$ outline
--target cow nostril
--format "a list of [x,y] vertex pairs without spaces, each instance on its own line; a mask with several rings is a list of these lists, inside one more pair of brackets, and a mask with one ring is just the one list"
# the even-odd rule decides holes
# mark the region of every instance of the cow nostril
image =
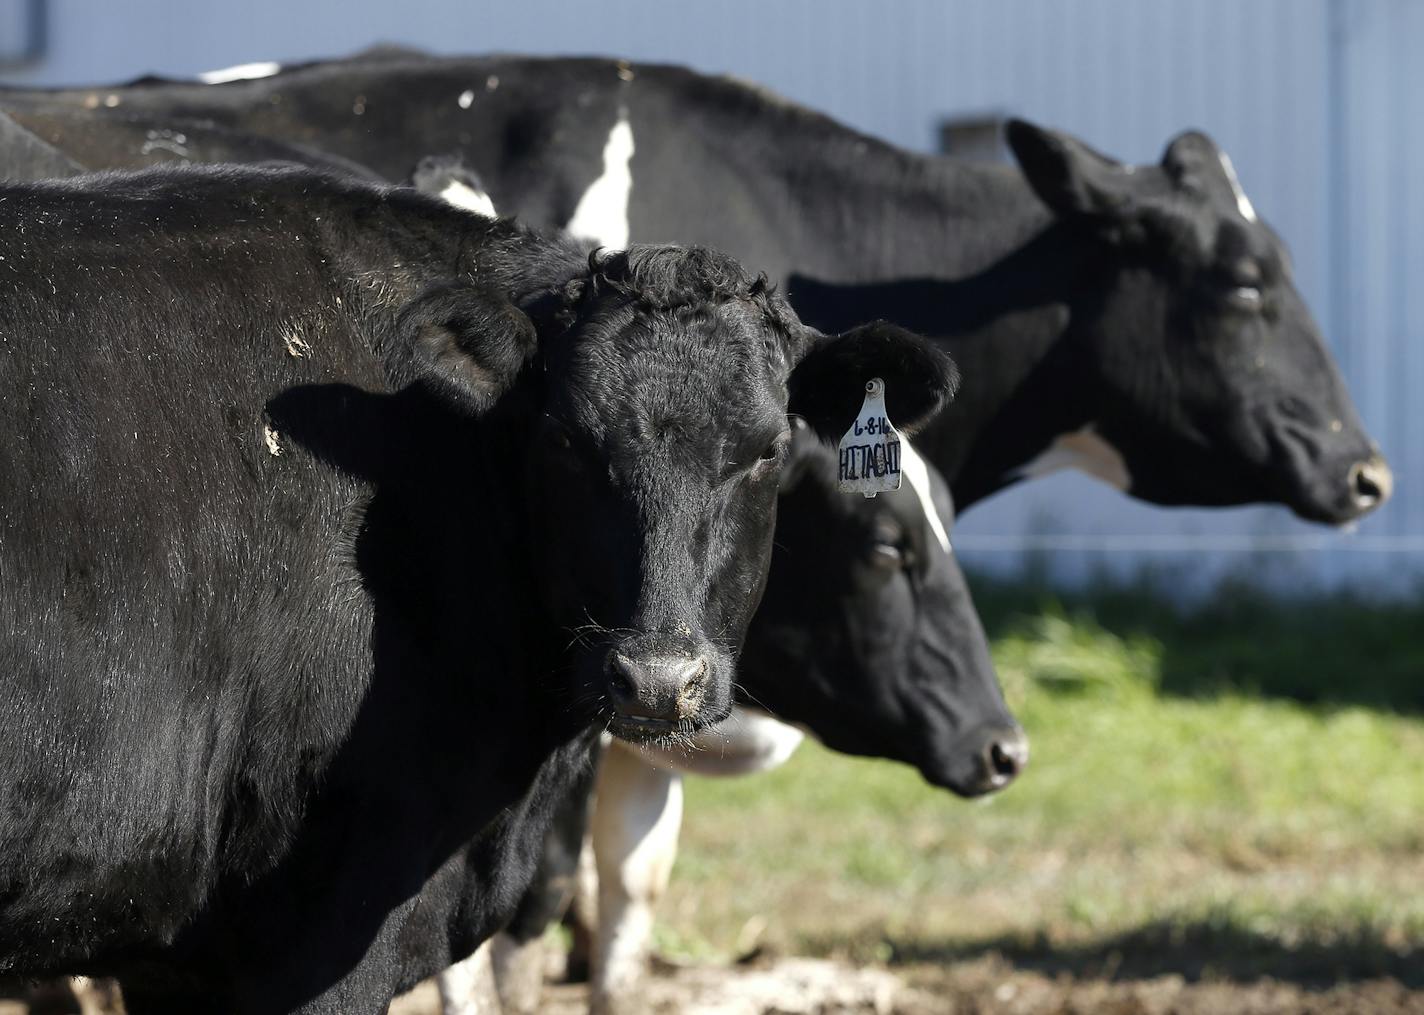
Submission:
[[633,685],[629,679],[621,673],[614,671],[609,675],[609,684],[614,693],[620,696],[632,697],[635,692]]
[[990,763],[991,769],[996,776],[1007,778],[1012,778],[1018,774],[1018,759],[1006,750],[1001,744],[996,743],[991,746],[990,755]]
[[1351,466],[1348,477],[1349,488],[1357,506],[1364,508],[1372,508],[1386,500],[1392,492],[1393,481],[1391,472],[1387,464],[1380,458],[1373,458],[1366,461],[1358,462]]
[[1025,766],[1028,759],[1028,743],[1022,734],[1009,733],[992,739],[988,745],[985,757],[990,777],[996,785],[1001,786],[1015,779]]
[[629,663],[620,656],[615,655],[610,660],[606,670],[606,676],[608,687],[615,699],[631,700],[637,696],[637,686],[628,671]]

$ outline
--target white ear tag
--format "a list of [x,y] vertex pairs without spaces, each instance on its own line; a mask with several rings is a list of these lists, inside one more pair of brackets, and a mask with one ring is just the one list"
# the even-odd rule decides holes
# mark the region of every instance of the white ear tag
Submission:
[[859,493],[868,498],[874,498],[878,493],[898,490],[901,484],[901,437],[888,419],[884,401],[885,385],[882,379],[874,378],[866,383],[866,395],[858,416],[839,442],[839,466],[838,489],[846,493]]

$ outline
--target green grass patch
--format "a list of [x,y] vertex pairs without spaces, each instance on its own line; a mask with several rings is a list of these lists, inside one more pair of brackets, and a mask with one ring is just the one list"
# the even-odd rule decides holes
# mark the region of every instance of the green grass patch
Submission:
[[964,802],[929,786],[904,765],[841,757],[811,744],[776,773],[736,780],[690,780],[682,854],[662,916],[662,946],[702,957],[733,952],[763,922],[772,945],[866,959],[952,957],[989,949],[1023,954],[1156,956],[1168,966],[1293,975],[1298,966],[1326,976],[1419,967],[1424,941],[1424,723],[1411,715],[1424,700],[1424,616],[1403,607],[1372,607],[1350,600],[1281,605],[1243,598],[1235,606],[1181,613],[1139,594],[1100,593],[1067,601],[1037,593],[990,587],[981,600],[1008,698],[1032,739],[1032,764],[1016,786],[988,801]]

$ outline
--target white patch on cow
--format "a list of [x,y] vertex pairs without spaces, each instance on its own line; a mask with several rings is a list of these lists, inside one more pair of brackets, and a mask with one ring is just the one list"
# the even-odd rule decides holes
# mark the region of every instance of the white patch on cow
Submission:
[[595,242],[606,248],[621,250],[628,246],[630,229],[628,216],[629,202],[632,187],[631,160],[634,153],[634,136],[625,109],[611,130],[603,150],[603,171],[582,196],[565,230],[573,236]]
[[683,810],[683,786],[679,774],[647,765],[637,750],[620,743],[604,755],[600,766],[590,830],[598,879],[597,932],[594,943],[591,1009],[595,1012],[620,1010],[620,1002],[631,1002],[645,971],[656,905],[666,888],[675,857]]
[[1232,162],[1226,152],[1219,152],[1219,159],[1223,170],[1229,181],[1239,213],[1249,222],[1256,222],[1258,217],[1254,207],[1242,188]]
[[692,737],[688,748],[630,747],[647,763],[660,769],[712,777],[732,777],[771,770],[784,764],[805,739],[806,732],[756,710],[737,705],[727,720],[697,732]]
[[120,1006],[119,997],[119,987],[116,981],[104,978],[93,978],[86,976],[73,976],[68,982],[75,1001],[79,1003],[80,1015],[104,1015],[115,1010]]
[[931,482],[927,466],[924,461],[913,448],[908,440],[903,440],[901,446],[901,471],[919,500],[929,525],[937,540],[946,553],[952,552],[950,541],[942,519],[938,513],[933,502]]
[[487,91],[492,92],[498,88],[500,83],[499,76],[491,74],[487,78],[485,86]]
[[451,179],[438,195],[449,204],[492,219],[497,217],[492,200],[488,194],[473,188],[462,181]]
[[274,457],[280,457],[285,453],[285,449],[281,443],[281,434],[268,423],[263,429],[264,444],[268,453]]
[[458,106],[462,109],[466,109],[470,108],[473,102],[475,94],[472,90],[464,90],[457,99]]
[[1081,430],[1055,438],[1049,447],[1015,473],[1015,478],[1033,479],[1069,468],[1075,468],[1097,478],[1122,491],[1127,491],[1131,484],[1131,478],[1124,459],[1118,451],[1097,433],[1093,425],[1089,424]]
[[267,61],[247,63],[201,73],[197,76],[199,81],[206,84],[218,84],[236,81],[258,79],[273,76],[281,71],[281,63]]
[[310,344],[304,338],[299,324],[292,322],[283,329],[281,335],[285,349],[288,355],[294,358],[308,358],[312,352]]
[[488,1015],[499,1010],[495,978],[491,958],[491,943],[486,939],[472,955],[446,969],[438,978],[442,1015]]

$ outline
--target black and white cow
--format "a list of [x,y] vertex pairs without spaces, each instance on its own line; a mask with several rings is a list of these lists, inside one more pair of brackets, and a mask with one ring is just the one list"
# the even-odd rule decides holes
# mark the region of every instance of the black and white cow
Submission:
[[[766,593],[749,629],[736,678],[745,701],[730,720],[697,735],[692,750],[612,744],[602,759],[590,829],[597,890],[592,954],[592,1008],[597,1012],[628,1010],[640,992],[656,905],[668,885],[680,827],[683,773],[724,778],[766,771],[787,761],[807,733],[841,753],[895,759],[913,766],[931,783],[968,797],[997,791],[1010,783],[1028,761],[1028,743],[1003,702],[981,624],[950,542],[954,513],[949,487],[906,442],[901,453],[905,483],[899,491],[868,501],[833,496],[829,451],[814,446],[800,462],[801,473],[780,497],[776,543]],[[502,936],[497,961],[508,1008],[536,1012],[538,980],[524,970],[535,961],[509,949]],[[533,927],[515,924],[509,937],[533,939]],[[564,856],[577,854],[577,846],[562,845]]]
[[21,120],[27,108],[52,104],[207,120],[325,149],[402,180],[420,154],[458,152],[483,179],[497,207],[535,224],[560,227],[616,248],[633,241],[703,242],[765,267],[776,277],[800,276],[788,295],[806,318],[873,320],[877,312],[936,336],[959,358],[974,387],[920,441],[922,452],[950,481],[961,509],[1018,479],[1074,464],[1153,503],[1217,505],[1277,501],[1308,520],[1343,523],[1379,505],[1391,491],[1390,471],[1363,429],[1310,314],[1291,282],[1289,254],[1243,193],[1228,159],[1207,136],[1192,132],[1174,139],[1158,165],[1124,166],[1059,133],[1016,122],[1008,132],[1018,168],[974,164],[902,151],[745,83],[672,67],[599,59],[425,57],[399,51],[289,68],[261,64],[242,73],[270,75],[220,85],[149,80],[126,88],[0,93],[0,104]]
[[[290,169],[189,169],[0,187],[1,286],[0,457],[0,693],[11,728],[0,749],[0,974],[119,973],[132,1011],[380,1012],[394,990],[440,968],[412,940],[444,921],[475,943],[504,923],[528,880],[553,802],[583,773],[598,727],[654,744],[725,716],[732,664],[764,582],[779,481],[790,441],[788,407],[824,433],[839,433],[855,414],[867,374],[886,378],[890,410],[909,423],[936,410],[953,385],[948,360],[909,334],[879,325],[827,339],[805,328],[762,281],[709,251],[646,247],[590,260],[578,246],[463,212],[419,194]],[[466,874],[458,901],[437,884],[457,856]]]

